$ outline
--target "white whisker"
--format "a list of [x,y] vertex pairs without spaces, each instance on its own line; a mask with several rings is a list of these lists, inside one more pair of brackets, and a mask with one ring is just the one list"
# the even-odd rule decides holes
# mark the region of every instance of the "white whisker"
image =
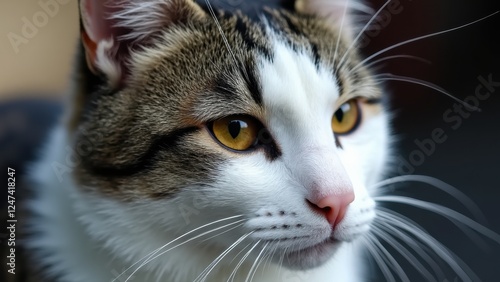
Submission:
[[379,223],[375,223],[373,227],[375,235],[379,235],[380,239],[384,241],[389,244],[392,248],[402,255],[410,264],[426,278],[426,281],[437,281],[434,276],[430,273],[410,251],[396,240],[394,234],[388,231],[385,227],[386,226]]
[[[427,250],[431,250],[425,245],[421,244],[421,243],[405,233],[392,226],[391,222],[388,222],[386,218],[382,217],[383,218],[376,218],[376,221],[374,223],[391,234],[395,235],[404,242],[418,255],[431,267],[436,275],[439,279],[439,281],[443,281],[445,279],[445,275],[441,269],[437,265],[437,261],[432,258],[426,251]],[[424,233],[423,228],[421,227],[404,216],[393,211],[384,208],[378,207],[379,212],[385,214],[389,214],[400,218],[400,220],[405,221],[411,225],[415,226],[416,229]]]
[[[287,252],[288,248],[287,246],[283,251],[281,255],[280,254],[280,258],[278,264],[279,270],[278,275],[281,275],[281,271],[283,266],[284,258]],[[278,241],[278,244],[280,241],[282,240]]]
[[205,281],[208,276],[210,273],[222,259],[238,245],[254,232],[255,231],[252,231],[240,237],[236,242],[231,245],[208,266],[206,267],[194,281],[196,282],[200,281]]
[[261,241],[260,240],[256,242],[250,249],[242,258],[238,263],[237,265],[230,275],[227,281],[227,282],[232,281],[234,281],[234,278],[238,270],[246,259],[250,254],[257,246]]
[[379,82],[386,81],[397,81],[406,82],[423,86],[432,89],[441,93],[449,97],[459,103],[465,106],[468,110],[472,111],[476,111],[480,112],[482,110],[479,108],[471,105],[457,98],[439,86],[430,82],[410,77],[395,75],[390,73],[380,74],[382,75],[376,76]]
[[254,243],[252,242],[249,243],[244,247],[235,255],[234,255],[232,260],[231,260],[229,264],[232,264],[238,256],[242,253],[249,247]]
[[365,244],[366,249],[367,249],[372,256],[387,281],[396,281],[391,271],[387,265],[387,264],[380,254],[378,253],[376,248],[373,247],[373,241],[378,239],[367,236],[365,236],[363,241]]
[[261,257],[264,252],[269,244],[269,242],[267,242],[259,253],[251,267],[247,276],[245,280],[245,282],[251,282],[258,268],[258,267],[262,261]]
[[370,187],[371,189],[378,190],[383,187],[397,183],[408,182],[418,182],[427,184],[440,190],[450,195],[457,200],[469,210],[473,215],[476,220],[480,221],[485,225],[487,221],[484,215],[478,206],[465,194],[453,186],[436,178],[428,176],[422,175],[403,175],[394,177],[381,181]]
[[154,260],[168,252],[178,247],[186,244],[201,237],[205,236],[205,235],[224,228],[241,222],[245,221],[245,219],[243,219],[232,223],[219,227],[213,229],[202,233],[185,241],[174,246],[151,257],[151,256],[145,261],[137,268],[133,271],[129,277],[125,282],[126,282],[137,272],[144,266]]
[[278,245],[276,244],[271,252],[269,252],[266,256],[266,261],[263,267],[263,270],[267,269],[272,261],[273,258],[275,254],[278,249]]
[[441,215],[448,219],[454,223],[461,224],[465,225],[488,238],[500,244],[500,235],[471,219],[449,208],[439,205],[432,203],[419,200],[407,197],[399,196],[380,196],[373,198],[377,201],[389,202],[406,204],[436,213]]
[[[410,59],[416,60],[427,64],[431,64],[431,62],[430,61],[416,56],[408,55],[394,55],[390,56],[387,56],[373,61],[365,65],[363,65],[363,67],[368,68],[370,68],[379,63],[390,60],[395,59],[401,58]],[[358,69],[354,68],[350,70],[349,71],[346,76],[350,76],[353,72],[357,70]]]
[[390,214],[379,213],[379,217],[387,219],[385,222],[406,231],[414,236],[431,248],[441,259],[449,265],[462,280],[467,281],[471,279],[474,281],[479,281],[478,277],[460,258],[432,236],[413,225],[400,219],[400,218],[394,215]]
[[495,15],[500,12],[500,11],[497,11],[493,13],[472,22],[456,27],[441,31],[421,36],[406,40],[383,49],[369,56],[355,66],[354,69],[358,68],[359,66],[363,65],[368,62],[372,59],[380,55],[398,47],[417,41],[436,36],[457,30],[461,29],[466,27],[477,23]]
[[[346,5],[344,8],[341,22],[339,34],[342,34],[342,32],[344,25],[345,20],[347,12],[348,6],[350,0],[348,0],[346,1]],[[340,42],[340,37],[341,39],[340,35],[337,39],[337,40],[334,52],[333,63],[335,64],[338,53],[338,49]]]
[[346,58],[352,49],[354,47],[361,37],[366,30],[371,24],[378,16],[383,10],[392,0],[387,0],[382,7],[380,7],[377,11],[365,25],[360,31],[351,44],[344,53],[344,54],[339,63],[339,67],[343,65],[345,61]]
[[233,227],[223,231],[215,235],[214,235],[202,240],[200,243],[203,243],[212,239],[226,233],[231,231],[244,225],[244,223],[242,223]]
[[146,261],[164,248],[173,243],[191,234],[209,226],[215,224],[225,221],[242,217],[244,215],[234,215],[236,216],[232,216],[214,221],[210,223],[205,224],[190,231],[185,233],[166,244],[151,252],[130,266],[112,280],[112,282],[114,282],[118,279],[124,274],[136,265],[140,263],[141,261],[146,260]]
[[240,66],[240,70],[244,73],[243,74],[247,80],[249,77],[248,73],[245,67],[241,67],[242,63],[239,63],[230,45],[219,21],[211,4],[209,0],[205,0],[205,2],[212,17],[217,26],[219,32],[222,37],[223,40],[226,47],[232,58],[235,65],[236,66]]
[[235,55],[227,39],[214,11],[212,6],[209,0],[205,0],[205,2],[211,15],[214,20],[221,35],[228,51],[231,55],[233,59],[236,64],[237,65],[238,60],[237,60]]
[[208,234],[213,232],[227,227],[245,221],[245,219],[243,219],[235,222],[218,227],[208,231],[202,233],[185,241],[174,246],[164,251],[152,258],[147,261],[148,262],[152,261],[153,260],[171,250],[197,239],[202,237]]
[[[386,258],[389,265],[402,281],[410,281],[408,277],[400,265],[394,258],[390,253],[380,242],[380,240],[375,240],[375,239],[372,241],[375,247],[381,251],[385,258]],[[377,234],[377,230],[376,229],[372,231],[375,235],[379,235],[380,239],[384,237],[380,234]]]

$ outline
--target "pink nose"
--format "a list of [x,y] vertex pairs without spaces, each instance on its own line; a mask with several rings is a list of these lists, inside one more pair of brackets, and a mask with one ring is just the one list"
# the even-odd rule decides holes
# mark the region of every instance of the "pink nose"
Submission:
[[354,193],[351,191],[346,193],[338,195],[331,195],[323,198],[318,201],[314,202],[309,201],[314,207],[317,211],[325,215],[326,218],[332,227],[334,227],[341,222],[344,217],[347,210],[349,204],[354,201]]

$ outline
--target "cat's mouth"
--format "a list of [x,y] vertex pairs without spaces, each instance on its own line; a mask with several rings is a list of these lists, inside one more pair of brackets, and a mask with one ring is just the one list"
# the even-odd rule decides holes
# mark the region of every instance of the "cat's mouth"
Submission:
[[331,237],[326,240],[322,242],[315,245],[296,250],[286,252],[284,261],[283,262],[288,268],[305,270],[321,266],[323,264],[332,258],[332,257],[342,244],[343,243]]

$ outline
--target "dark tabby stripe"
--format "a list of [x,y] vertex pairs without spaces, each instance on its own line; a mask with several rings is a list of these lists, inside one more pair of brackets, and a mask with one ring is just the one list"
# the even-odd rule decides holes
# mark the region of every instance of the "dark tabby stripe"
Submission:
[[83,163],[84,167],[97,176],[114,178],[119,177],[131,177],[139,173],[152,169],[158,160],[156,157],[161,150],[170,150],[177,146],[178,142],[188,135],[200,130],[198,127],[187,127],[189,128],[184,128],[173,131],[166,135],[156,137],[148,149],[136,162],[123,166],[101,166],[97,164],[92,164],[88,162]]
[[[230,12],[234,12],[240,10],[244,14],[253,20],[258,22],[263,11],[265,7],[276,9],[283,9],[287,10],[292,11],[294,10],[295,0],[243,0],[239,1],[231,0],[209,0],[210,4],[213,6],[214,10],[224,10]],[[206,0],[195,0],[205,11],[208,11]]]
[[[257,105],[262,106],[262,92],[260,82],[255,73],[254,67],[250,66],[249,62],[238,68],[239,75],[245,83],[246,88],[249,92],[253,100]],[[238,99],[238,92],[242,92],[241,91],[238,86],[231,83],[238,80],[236,79],[228,79],[228,75],[225,73],[221,73],[214,83],[214,91],[223,96],[225,100],[229,101],[233,101]]]
[[246,83],[247,88],[249,91],[253,99],[257,105],[262,105],[262,95],[261,86],[259,81],[255,73],[255,68],[249,65],[251,64],[247,63],[243,66],[245,68],[243,69],[240,68],[240,72],[242,72],[242,76],[244,79]]

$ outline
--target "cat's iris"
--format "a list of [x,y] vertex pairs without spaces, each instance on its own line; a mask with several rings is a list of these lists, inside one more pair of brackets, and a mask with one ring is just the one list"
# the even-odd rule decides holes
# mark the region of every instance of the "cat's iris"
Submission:
[[249,116],[239,115],[235,115],[219,119],[211,123],[211,130],[214,137],[223,145],[231,149],[239,151],[245,151],[256,145],[259,131],[262,127],[259,122]]
[[351,100],[339,106],[339,108],[334,114],[332,118],[332,129],[335,133],[340,135],[347,134],[352,132],[356,129],[359,124],[360,118],[360,111],[359,106],[357,100]]

